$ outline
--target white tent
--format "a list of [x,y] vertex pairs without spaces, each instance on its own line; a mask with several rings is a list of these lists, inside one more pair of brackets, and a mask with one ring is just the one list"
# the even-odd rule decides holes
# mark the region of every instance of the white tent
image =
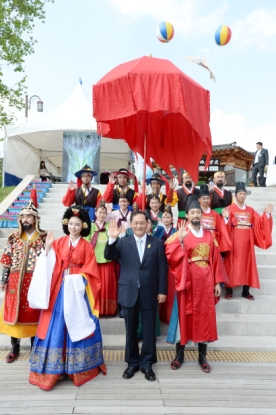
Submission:
[[[63,136],[63,131],[97,131],[96,122],[92,115],[92,105],[85,94],[80,84],[71,95],[62,105],[52,112],[33,121],[22,124],[5,126],[4,156],[3,177],[3,185],[9,185],[18,184],[20,180],[29,174],[36,174],[39,166],[40,160],[45,160],[49,171],[54,175],[60,175],[62,168]],[[122,140],[114,140],[106,138],[101,138],[101,145],[100,168],[101,172],[107,170],[111,171],[129,167],[128,164],[131,160],[131,152],[127,144]]]

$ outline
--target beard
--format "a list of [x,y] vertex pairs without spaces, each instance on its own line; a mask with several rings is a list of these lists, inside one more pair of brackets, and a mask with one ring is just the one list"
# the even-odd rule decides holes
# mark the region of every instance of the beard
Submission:
[[25,231],[28,231],[32,229],[33,225],[32,224],[24,223],[23,222],[22,226]]
[[222,189],[224,184],[223,183],[222,181],[218,181],[217,183],[217,187],[220,189]]
[[185,184],[185,188],[186,187],[189,189],[191,189],[192,185],[192,183],[190,182],[186,182]]
[[192,225],[198,227],[196,226],[200,226],[200,220],[198,219],[193,219],[195,220],[191,220],[191,223]]

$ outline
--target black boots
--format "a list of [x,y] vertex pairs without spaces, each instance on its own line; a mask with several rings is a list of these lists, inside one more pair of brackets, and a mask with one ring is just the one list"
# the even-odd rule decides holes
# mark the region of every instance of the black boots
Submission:
[[247,285],[243,285],[242,297],[247,298],[249,300],[254,300],[254,296],[250,294],[249,290],[250,288],[251,287]]
[[171,362],[171,369],[176,370],[180,368],[181,364],[183,364],[184,360],[184,355],[185,345],[181,345],[179,341],[177,344],[176,342],[176,355],[175,359]]
[[6,357],[6,361],[7,363],[11,363],[15,361],[19,355],[20,351],[20,339],[13,337],[11,337],[11,346],[12,346],[11,350]]
[[203,343],[198,343],[198,349],[199,355],[198,362],[201,367],[202,371],[206,373],[210,373],[211,369],[210,365],[208,364],[206,359],[207,351],[207,345]]

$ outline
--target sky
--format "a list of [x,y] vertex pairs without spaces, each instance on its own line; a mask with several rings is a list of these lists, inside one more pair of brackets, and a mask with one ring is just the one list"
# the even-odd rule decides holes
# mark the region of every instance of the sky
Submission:
[[[146,55],[170,60],[186,74],[210,91],[211,103],[211,128],[213,144],[231,143],[236,141],[238,145],[249,151],[255,151],[255,142],[262,141],[265,148],[269,149],[271,157],[276,155],[276,121],[275,110],[276,84],[275,80],[276,56],[276,2],[269,0],[133,0],[55,0],[55,3],[46,3],[46,20],[44,24],[37,22],[33,35],[37,41],[34,54],[26,58],[25,64],[29,96],[38,94],[44,103],[44,113],[49,113],[64,102],[76,87],[81,76],[86,94],[91,99],[93,85],[116,65]],[[174,37],[168,44],[160,43],[156,36],[156,28],[161,21],[168,21],[173,24],[175,31]],[[222,25],[228,25],[232,31],[232,40],[225,46],[218,46],[214,40],[215,30]],[[208,59],[209,65],[216,77],[216,82],[211,81],[207,70],[184,59],[183,55]],[[17,79],[11,68],[6,67],[4,81],[11,85]],[[29,114],[29,120],[39,116],[34,105]],[[24,122],[24,110],[18,115],[18,121]]]

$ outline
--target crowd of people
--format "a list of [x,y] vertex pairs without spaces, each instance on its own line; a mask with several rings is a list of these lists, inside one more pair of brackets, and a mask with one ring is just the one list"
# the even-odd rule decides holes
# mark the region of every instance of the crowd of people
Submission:
[[[169,183],[157,172],[150,178],[150,192],[139,192],[135,176],[125,168],[110,174],[109,182],[103,195],[91,184],[96,173],[87,165],[75,174],[78,183],[70,182],[63,203],[67,208],[62,219],[62,225],[65,236],[56,240],[52,231],[47,232],[40,229],[38,212],[32,201],[21,210],[18,219],[19,230],[10,235],[1,260],[3,271],[0,287],[6,293],[0,317],[0,332],[11,336],[11,349],[6,358],[7,363],[15,362],[20,352],[20,338],[31,338],[30,374],[29,382],[43,389],[51,389],[59,379],[68,376],[78,387],[101,373],[106,374],[99,317],[116,315],[119,307],[125,322],[126,334],[125,359],[128,365],[123,374],[124,379],[131,379],[140,369],[149,381],[155,381],[155,374],[151,366],[157,362],[156,338],[160,333],[160,320],[168,324],[167,342],[175,344],[176,354],[171,364],[172,370],[178,370],[184,361],[185,346],[191,342],[198,344],[198,362],[203,372],[208,373],[212,370],[207,360],[207,344],[218,339],[215,306],[221,296],[221,284],[226,286],[225,299],[232,300],[234,287],[242,286],[242,296],[248,300],[254,300],[249,287],[260,288],[254,246],[266,249],[272,244],[272,204],[265,207],[262,216],[246,204],[247,192],[244,182],[237,182],[234,194],[224,188],[225,176],[223,172],[216,172],[212,183],[196,187],[187,171],[183,176],[183,185],[178,189],[179,178],[175,178]],[[174,225],[172,209],[176,204],[178,208],[178,221]],[[129,179],[135,180],[134,190],[129,187]],[[166,182],[166,195],[161,192],[161,185]],[[142,336],[143,340],[140,355],[138,342]],[[244,249],[247,253],[247,261],[244,260]]]

